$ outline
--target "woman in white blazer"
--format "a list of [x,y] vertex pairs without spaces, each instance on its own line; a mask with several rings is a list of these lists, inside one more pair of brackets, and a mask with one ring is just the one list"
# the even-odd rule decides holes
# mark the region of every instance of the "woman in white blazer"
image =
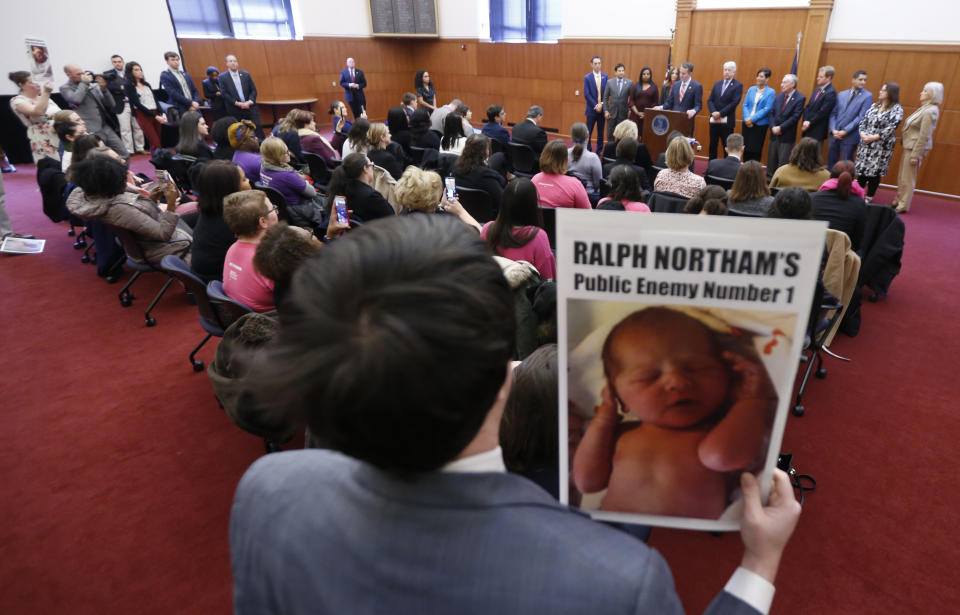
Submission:
[[920,95],[921,106],[904,121],[901,138],[904,150],[901,159],[897,194],[891,205],[899,214],[909,211],[916,182],[917,173],[921,162],[933,146],[932,135],[938,122],[944,89],[943,84],[938,82],[927,82]]

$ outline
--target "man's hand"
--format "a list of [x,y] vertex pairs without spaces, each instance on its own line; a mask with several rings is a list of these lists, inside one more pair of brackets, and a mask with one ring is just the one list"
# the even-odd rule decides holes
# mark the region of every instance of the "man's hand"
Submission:
[[809,121],[804,121],[801,126],[801,131],[804,132],[809,129],[810,123]]
[[840,130],[836,132],[838,132],[839,136],[838,138],[842,139],[843,138],[848,134],[846,130]]
[[609,112],[608,111],[604,113],[604,115],[605,119],[609,119],[611,116]]
[[195,111],[199,109],[199,102],[195,101],[193,101],[191,105],[191,110],[193,110]]
[[780,126],[773,126],[771,129],[771,133],[775,135],[779,135],[781,134],[781,130]]
[[717,111],[713,112],[712,111],[711,115],[714,120],[719,120],[720,116],[720,113]]
[[687,116],[692,119],[696,114],[697,113],[696,110],[692,109],[690,109],[686,111]]
[[798,522],[801,510],[800,504],[796,500],[787,474],[776,468],[768,504],[765,508],[761,503],[759,485],[755,476],[747,473],[741,474],[741,487],[743,494],[744,505],[741,523],[741,537],[745,546],[745,552],[740,565],[773,583],[784,549]]
[[160,114],[154,117],[160,124],[165,124],[168,122],[167,118],[165,114]]
[[81,81],[88,84],[92,82],[93,78],[92,74],[88,72],[84,72],[81,76]]
[[917,166],[919,163],[919,158],[911,157],[909,161],[911,166]]
[[95,79],[98,85],[102,90],[106,90],[107,88],[107,83],[104,77],[100,75],[95,75]]
[[603,107],[602,103],[598,102],[594,107],[594,111],[598,113],[602,111]]

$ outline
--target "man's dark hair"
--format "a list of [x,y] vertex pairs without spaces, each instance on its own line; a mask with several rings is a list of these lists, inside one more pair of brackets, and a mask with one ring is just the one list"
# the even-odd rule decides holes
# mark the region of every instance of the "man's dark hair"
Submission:
[[858,78],[862,75],[867,75],[867,72],[863,70],[857,70],[853,75],[853,79],[857,79]]
[[296,272],[284,308],[279,335],[259,368],[257,390],[266,408],[292,413],[295,419],[305,421],[323,445],[402,476],[435,470],[454,459],[474,439],[501,389],[514,345],[515,323],[513,298],[503,274],[475,231],[451,216],[416,215],[375,220],[323,249],[322,258],[307,260]]
[[107,156],[93,156],[71,166],[72,181],[78,185],[83,190],[86,197],[109,198],[125,192],[127,177],[127,168],[123,163]]
[[495,104],[489,106],[486,111],[486,114],[489,121],[494,122],[499,115],[503,109],[502,105]]
[[284,222],[280,222],[266,231],[257,246],[253,261],[254,267],[260,274],[274,282],[274,294],[275,304],[279,306],[289,290],[290,282],[297,268],[320,249],[320,244],[311,240],[310,236],[297,231]]
[[767,212],[767,217],[774,218],[812,220],[812,201],[808,192],[799,187],[789,187],[779,191],[775,197],[773,202]]
[[60,141],[66,141],[68,136],[73,136],[79,124],[72,121],[68,120],[63,122],[59,122],[54,125],[55,130]]
[[597,59],[601,59],[601,56],[597,55],[593,56],[592,56],[590,61],[592,65],[592,63],[593,61]]
[[110,57],[111,61],[116,58],[121,58],[119,59],[123,60],[123,57],[120,55],[118,54],[114,54]]
[[408,106],[417,100],[416,95],[410,92],[405,92],[402,97],[402,101],[405,106]]
[[168,51],[164,53],[164,59],[165,61],[169,59],[174,57],[178,58],[180,57],[178,53],[174,51]]
[[621,68],[625,68],[625,65],[621,63],[617,63],[615,66],[615,71],[620,69]]
[[681,67],[687,69],[688,73],[692,73],[694,70],[694,65],[690,62],[682,62]]

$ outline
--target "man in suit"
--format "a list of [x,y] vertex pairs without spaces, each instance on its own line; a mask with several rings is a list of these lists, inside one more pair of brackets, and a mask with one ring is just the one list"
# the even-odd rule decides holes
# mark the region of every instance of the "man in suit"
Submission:
[[223,97],[227,115],[235,117],[241,120],[246,119],[254,122],[256,129],[256,135],[262,140],[264,135],[261,125],[258,108],[256,104],[257,90],[252,78],[247,71],[240,70],[237,56],[231,54],[226,56],[225,61],[228,70],[220,74],[219,79],[220,90]]
[[861,69],[854,73],[851,88],[837,94],[837,101],[829,117],[829,128],[830,132],[827,165],[830,169],[839,160],[854,160],[854,155],[860,140],[859,127],[860,122],[872,103],[872,93],[866,90],[867,73]]
[[822,148],[823,141],[827,138],[828,125],[831,113],[837,102],[837,93],[831,82],[835,73],[834,67],[827,65],[819,68],[817,76],[817,89],[812,93],[811,97],[804,110],[803,121],[801,126],[802,136],[816,139]]
[[505,126],[506,122],[506,112],[502,105],[495,105],[488,106],[486,113],[488,120],[481,128],[481,133],[489,138],[500,142],[505,145],[510,142],[511,138],[510,133]]
[[[304,449],[262,456],[241,479],[231,511],[230,532],[235,614],[260,613],[506,613],[680,613],[683,609],[666,562],[657,552],[627,534],[567,509],[528,479],[507,472],[498,440],[501,419],[510,391],[516,326],[514,300],[501,270],[475,231],[450,216],[396,216],[368,226],[363,232],[336,240],[320,260],[302,264],[286,318],[256,379],[266,408],[301,418],[324,439],[325,449]],[[741,532],[746,549],[739,567],[707,610],[708,615],[768,613],[779,560],[801,513],[785,474],[776,470],[769,506],[762,506],[757,480],[748,473],[740,479],[745,501]],[[426,300],[442,318],[423,312]]]
[[603,106],[607,132],[607,140],[612,141],[615,127],[622,121],[627,119],[629,94],[633,86],[633,82],[625,77],[625,66],[619,62],[615,67],[615,77],[608,80],[603,92]]
[[412,117],[413,113],[417,108],[418,104],[416,94],[409,92],[405,92],[402,97],[402,108],[407,117],[408,125]]
[[708,98],[708,108],[710,112],[709,139],[709,160],[716,159],[718,154],[718,143],[724,143],[726,139],[735,129],[735,122],[736,110],[740,103],[743,93],[743,84],[734,78],[737,68],[736,62],[729,61],[723,64],[723,79],[715,83]]
[[543,113],[543,109],[537,105],[533,105],[528,110],[525,120],[514,125],[512,136],[513,142],[523,144],[531,147],[537,156],[539,156],[547,143],[547,136],[545,132],[538,124],[542,121]]
[[726,138],[725,147],[726,153],[726,158],[715,158],[709,161],[706,173],[706,175],[730,180],[735,180],[741,164],[744,143],[742,134],[737,133],[730,133]]
[[111,58],[112,68],[104,73],[104,77],[112,76],[107,80],[107,87],[116,102],[120,136],[127,150],[132,153],[150,153],[144,149],[144,136],[124,92],[123,87],[125,79],[125,66],[124,59],[119,55],[114,54]]
[[691,120],[691,129],[690,136],[693,136],[693,118],[702,109],[702,85],[692,79],[693,64],[689,62],[683,62],[679,70],[679,84],[672,88],[665,102],[661,108],[665,110],[684,111]]
[[356,68],[354,59],[351,57],[346,59],[346,68],[341,71],[340,78],[340,86],[344,88],[345,96],[345,100],[351,109],[355,120],[360,117],[364,112],[366,104],[365,95],[363,91],[367,84],[363,71]]
[[83,121],[88,133],[96,134],[123,159],[129,160],[130,154],[119,135],[119,123],[114,112],[116,102],[106,86],[106,82],[99,86],[93,83],[94,77],[90,71],[83,71],[81,67],[75,64],[69,64],[63,67],[69,82],[60,87],[60,92],[64,99],[77,113]]
[[605,90],[608,79],[608,74],[601,72],[601,56],[592,56],[591,61],[591,72],[584,76],[583,92],[585,101],[585,110],[586,124],[588,132],[587,149],[590,150],[590,138],[595,125],[597,130],[597,152],[602,152],[604,144],[604,131],[605,119],[601,97]]
[[199,92],[191,76],[180,68],[180,57],[176,52],[168,51],[163,55],[168,68],[160,73],[160,86],[168,95],[168,104],[177,109],[182,114],[199,108]]
[[775,97],[773,107],[770,112],[769,121],[771,137],[767,157],[767,175],[768,179],[772,176],[776,169],[788,163],[791,151],[795,143],[798,125],[804,107],[805,97],[795,89],[798,81],[796,75],[788,74],[783,77],[780,87],[782,92]]

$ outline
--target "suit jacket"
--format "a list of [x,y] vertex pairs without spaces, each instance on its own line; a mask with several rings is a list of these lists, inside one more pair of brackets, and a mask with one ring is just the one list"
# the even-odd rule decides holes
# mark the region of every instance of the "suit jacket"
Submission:
[[510,133],[507,128],[493,121],[488,121],[481,127],[481,133],[491,139],[493,139],[505,144],[509,143],[511,139]]
[[837,101],[829,117],[829,130],[843,130],[848,132],[842,141],[859,140],[859,124],[873,102],[872,93],[864,89],[857,91],[856,95],[850,100],[852,89],[841,91],[837,96]]
[[[433,472],[403,481],[360,461],[329,450],[311,449],[270,454],[256,461],[240,481],[232,508],[230,532],[235,614],[278,612],[294,615],[310,613],[417,613],[580,614],[587,612],[611,614],[642,613],[679,614],[684,611],[663,556],[640,541],[558,504],[547,492],[521,476],[504,473]],[[757,613],[730,593],[721,592],[706,611],[709,615]]]
[[852,249],[859,254],[866,224],[866,203],[860,198],[851,193],[846,200],[841,199],[835,190],[817,191],[812,196],[812,212],[815,219],[829,222],[829,228],[846,233],[850,239]]
[[608,80],[604,89],[603,98],[604,111],[610,113],[610,121],[614,126],[621,121],[626,120],[628,113],[628,100],[633,87],[633,83],[630,79],[624,78],[620,88],[617,87],[617,79],[613,78]]
[[[228,70],[219,75],[219,84],[222,97],[223,98],[227,114],[230,115],[236,110],[235,103],[239,101],[238,93],[236,89],[232,75]],[[243,96],[245,101],[252,101],[255,103],[257,95],[257,90],[253,80],[249,73],[242,70],[238,70]],[[251,109],[255,109],[255,104]]]
[[771,129],[775,126],[781,127],[781,135],[776,135],[771,132],[771,141],[776,140],[782,143],[793,143],[796,139],[798,124],[804,108],[805,98],[803,94],[796,90],[787,96],[782,92],[776,96],[769,117],[769,125]]
[[668,95],[663,107],[664,110],[685,111],[693,109],[698,113],[702,108],[702,85],[692,79],[690,79],[688,87],[681,101],[680,96],[680,92],[682,88],[682,82],[677,82]]
[[105,128],[111,128],[115,131],[119,131],[119,123],[113,111],[116,106],[116,102],[109,90],[103,90],[95,83],[76,83],[69,81],[60,88],[60,92],[66,102],[74,109],[84,122],[89,133],[99,133]]
[[[129,81],[124,81],[123,91],[129,101],[132,109],[138,110],[150,116],[155,116],[162,112],[158,105],[157,109],[152,110],[143,105],[138,91],[135,85]],[[143,84],[150,88],[150,84],[144,81]],[[155,95],[155,102],[157,97]]]
[[597,90],[596,80],[592,71],[584,76],[583,92],[585,101],[585,114],[589,116],[598,114],[594,109],[595,105],[599,102],[608,82],[608,74],[601,72],[601,78],[600,91]]
[[810,126],[803,135],[821,141],[827,137],[829,120],[832,111],[837,102],[837,93],[834,87],[829,83],[823,88],[823,92],[818,98],[817,93],[820,89],[814,90],[804,110],[803,120],[810,122]]
[[733,180],[735,179],[741,165],[741,160],[733,156],[728,156],[724,158],[717,158],[710,161],[707,168],[706,175]]
[[125,83],[125,76],[123,71],[116,71],[116,69],[111,69],[105,72],[105,74],[113,72],[117,77],[107,82],[107,87],[114,99],[116,104],[114,112],[118,114],[122,113],[126,102],[124,89]]
[[176,108],[182,113],[188,111],[194,102],[199,102],[199,93],[190,75],[184,71],[180,71],[186,82],[190,94],[190,98],[184,96],[183,90],[173,71],[169,68],[161,72],[160,79],[161,88],[168,94],[168,103]]
[[535,153],[539,156],[547,143],[547,136],[544,130],[531,121],[525,120],[514,125],[512,135],[513,142],[527,145],[533,149]]
[[726,91],[723,91],[723,86],[724,80],[720,80],[715,83],[708,98],[708,108],[711,114],[714,112],[719,112],[721,117],[726,117],[728,126],[732,131],[735,127],[736,119],[736,110],[742,98],[743,92],[743,84],[735,79],[732,79],[727,87]]
[[932,136],[937,124],[940,111],[939,106],[931,104],[922,106],[905,120],[902,129],[901,138],[904,148],[904,156],[922,158],[933,146]]
[[365,95],[363,91],[367,84],[363,71],[356,68],[354,69],[355,77],[354,82],[358,84],[359,88],[355,89],[347,86],[351,83],[350,69],[346,68],[341,71],[340,78],[340,86],[344,88],[345,94],[345,99],[347,103],[355,102],[365,107],[366,103]]

